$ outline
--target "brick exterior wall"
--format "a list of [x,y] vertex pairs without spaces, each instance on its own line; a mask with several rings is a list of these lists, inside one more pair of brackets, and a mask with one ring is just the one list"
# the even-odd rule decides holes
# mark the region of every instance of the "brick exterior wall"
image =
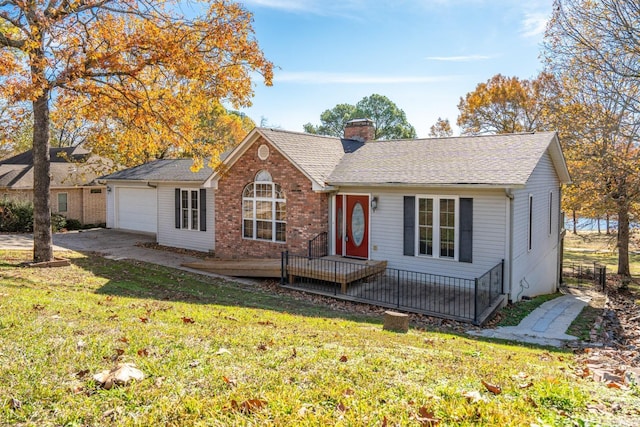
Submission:
[[[307,178],[264,139],[259,138],[230,169],[226,171],[218,183],[218,188],[215,193],[216,257],[234,259],[246,257],[267,258],[279,258],[282,251],[287,250],[294,254],[306,254],[308,241],[320,233],[328,230],[328,194],[313,192],[311,181]],[[271,175],[274,183],[281,185],[286,198],[287,221],[286,226],[286,243],[278,243],[242,238],[242,193],[245,186],[254,181],[256,174],[261,170],[267,170]],[[270,156],[265,160],[260,160],[257,153],[261,144],[269,146]]]
[[[106,187],[102,186],[96,186],[94,187],[69,188],[65,189],[61,188],[50,190],[51,198],[50,200],[52,213],[59,213],[69,219],[77,219],[83,224],[92,224],[97,225],[106,223]],[[12,200],[32,201],[34,191],[28,190],[13,191],[9,190],[1,190],[0,197]],[[60,212],[58,204],[58,193],[67,193],[67,210],[64,212]],[[94,190],[100,189],[101,193],[91,193],[92,188]]]

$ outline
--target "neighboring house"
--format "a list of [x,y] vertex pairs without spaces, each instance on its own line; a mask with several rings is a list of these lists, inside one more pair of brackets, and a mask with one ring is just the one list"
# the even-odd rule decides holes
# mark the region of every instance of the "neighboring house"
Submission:
[[212,189],[203,188],[203,184],[212,173],[211,169],[206,167],[195,173],[189,170],[193,163],[191,159],[162,159],[101,177],[100,181],[107,184],[107,227],[117,229],[155,234],[158,244],[207,252],[215,250],[214,223],[214,195]]
[[308,242],[320,233],[328,233],[330,254],[366,259],[385,260],[391,268],[472,279],[478,277],[504,259],[505,288],[510,301],[557,290],[560,267],[561,220],[560,203],[562,185],[571,181],[557,136],[552,132],[371,142],[373,126],[370,120],[357,120],[348,123],[344,139],[256,127],[224,160],[221,168],[202,184],[215,188],[215,255],[221,258],[278,257],[282,251],[306,255]]
[[[93,155],[81,146],[50,149],[50,167],[51,181],[50,188],[52,213],[58,213],[69,219],[79,220],[82,224],[104,224],[106,220],[106,191],[105,187],[95,182],[96,177],[103,174],[113,164],[109,160]],[[0,197],[15,200],[33,200],[33,181],[34,176],[32,151],[31,150],[1,161],[0,162]]]

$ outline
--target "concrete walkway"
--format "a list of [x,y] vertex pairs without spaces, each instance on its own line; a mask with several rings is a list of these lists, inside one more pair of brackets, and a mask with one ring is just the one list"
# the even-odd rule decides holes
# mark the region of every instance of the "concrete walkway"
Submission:
[[589,297],[570,295],[565,295],[544,303],[522,320],[517,326],[501,327],[490,329],[467,331],[470,335],[501,339],[555,347],[562,347],[572,341],[576,341],[577,337],[566,334],[568,328],[581,311],[589,303]]

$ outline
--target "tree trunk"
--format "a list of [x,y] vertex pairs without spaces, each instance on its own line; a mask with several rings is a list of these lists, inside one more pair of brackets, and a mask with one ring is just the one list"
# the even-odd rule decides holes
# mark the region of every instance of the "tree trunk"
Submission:
[[597,224],[597,230],[599,235],[601,234],[601,230],[600,217],[598,217],[596,218]]
[[606,215],[606,234],[609,235],[610,233],[610,217],[608,213]]
[[41,95],[33,102],[34,127],[33,138],[33,157],[34,179],[33,185],[34,205],[34,246],[33,257],[35,262],[43,262],[53,260],[51,220],[50,179],[49,103],[49,91],[45,89]]
[[628,207],[626,203],[618,206],[618,235],[617,239],[618,253],[618,274],[626,277],[630,277],[629,256],[629,216]]
[[573,220],[573,229],[572,231],[574,235],[577,234],[577,224],[576,211],[574,210],[572,210]]

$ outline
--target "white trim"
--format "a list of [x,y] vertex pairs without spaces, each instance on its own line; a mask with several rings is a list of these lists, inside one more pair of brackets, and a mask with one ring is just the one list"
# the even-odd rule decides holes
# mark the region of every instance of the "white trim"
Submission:
[[533,194],[529,192],[528,197],[527,223],[527,252],[531,252],[533,247]]
[[[201,204],[200,195],[200,190],[196,188],[179,188],[180,200],[179,198],[180,208],[180,229],[185,230],[200,231],[200,224],[201,220],[200,215]],[[187,206],[186,208],[183,205],[183,192],[187,192]],[[186,228],[184,222],[184,212],[185,208],[188,214],[188,223]],[[193,205],[193,192],[197,193],[196,194],[196,202],[197,206],[194,210]],[[193,215],[195,209],[197,216],[197,220],[194,228],[193,226]]]
[[548,235],[550,236],[552,235],[553,223],[553,190],[549,190],[548,205],[549,203],[548,210]]
[[[459,220],[460,222],[459,196],[449,195],[440,195],[418,194],[415,197],[415,243],[414,253],[416,257],[420,257],[455,261],[459,261],[459,254],[460,240],[459,242],[460,227]],[[444,199],[447,200],[454,200],[454,213],[455,217],[454,234],[454,257],[445,257],[440,255],[440,207],[439,202]],[[419,213],[420,203],[420,199],[429,199],[433,200],[433,219],[432,228],[433,226],[432,239],[433,252],[431,255],[425,254],[420,254],[420,218]]]

